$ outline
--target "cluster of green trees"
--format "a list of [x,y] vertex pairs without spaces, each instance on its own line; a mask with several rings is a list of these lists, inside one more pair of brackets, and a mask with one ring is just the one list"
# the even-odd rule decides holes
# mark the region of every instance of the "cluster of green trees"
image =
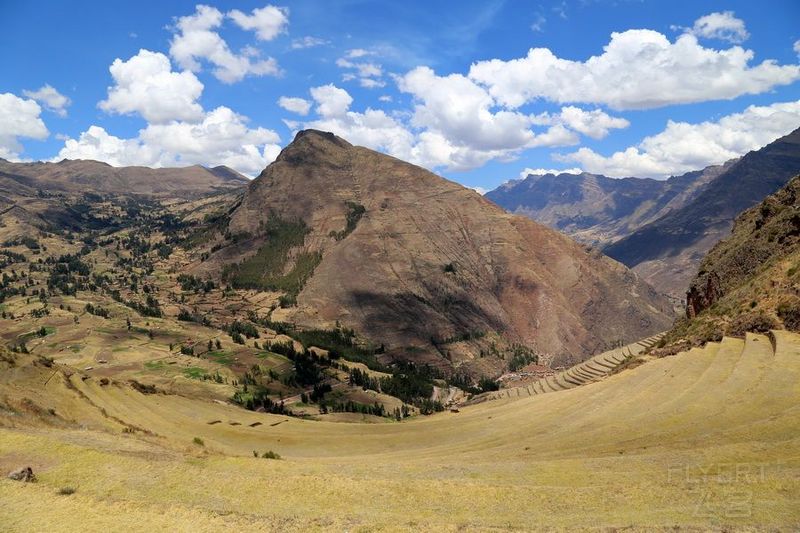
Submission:
[[5,268],[13,264],[18,263],[23,263],[27,261],[27,258],[22,254],[17,253],[9,250],[0,250],[0,268]]
[[478,330],[476,331],[469,331],[462,333],[439,339],[431,336],[431,343],[435,346],[450,344],[460,342],[480,339],[485,336],[485,332]]
[[95,306],[91,303],[87,303],[85,307],[86,312],[93,315],[108,319],[111,316],[108,310],[98,306]]
[[260,227],[260,234],[265,238],[265,242],[259,249],[255,255],[238,264],[227,267],[223,272],[223,277],[229,281],[234,288],[281,291],[286,293],[285,305],[293,305],[297,296],[323,257],[320,252],[303,252],[296,256],[294,266],[288,273],[284,273],[291,249],[304,245],[305,235],[310,231],[303,220],[286,221],[278,217],[272,217]]
[[34,238],[30,236],[23,236],[11,240],[7,240],[2,243],[2,247],[9,247],[22,245],[26,246],[29,250],[33,251],[40,250],[41,246],[39,242]]
[[538,355],[528,348],[519,344],[514,344],[512,347],[512,356],[509,362],[509,371],[516,371],[525,366],[532,363],[538,363]]
[[245,338],[259,338],[259,334],[256,328],[252,323],[243,321],[234,320],[227,328],[229,334],[235,343],[243,345],[245,344]]
[[344,229],[338,232],[334,231],[330,232],[329,236],[333,237],[338,241],[342,240],[355,230],[359,221],[367,211],[364,206],[351,201],[347,201],[346,204],[348,211],[346,215],[346,225]]
[[383,417],[387,416],[387,412],[383,404],[376,402],[372,405],[365,404],[350,400],[342,402],[333,402],[329,403],[324,401],[320,402],[320,412],[324,414],[330,412],[336,413],[341,412],[358,413]]
[[266,387],[260,386],[255,386],[249,387],[246,383],[243,388],[235,392],[232,400],[238,404],[249,410],[263,410],[269,413],[285,415],[294,415],[285,405],[283,401],[276,402],[269,398],[270,391]]
[[146,296],[145,303],[132,300],[121,302],[126,306],[137,311],[142,316],[159,318],[163,316],[159,301],[151,294],[147,294]]
[[88,278],[91,272],[91,267],[81,259],[79,255],[68,254],[60,256],[56,259],[48,257],[45,263],[50,264],[50,271],[47,284],[50,291],[58,290],[61,294],[74,296],[78,290],[86,290],[88,287]]
[[191,275],[182,274],[177,277],[177,281],[181,286],[182,291],[187,292],[194,292],[196,293],[201,292],[207,293],[217,287],[214,282],[210,280],[204,281]]

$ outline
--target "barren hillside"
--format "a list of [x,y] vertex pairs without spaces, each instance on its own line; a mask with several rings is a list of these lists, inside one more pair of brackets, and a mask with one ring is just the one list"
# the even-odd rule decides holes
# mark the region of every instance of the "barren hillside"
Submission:
[[388,349],[390,356],[430,362],[452,368],[466,364],[485,373],[504,366],[499,349],[519,342],[559,363],[578,360],[610,346],[640,338],[664,329],[670,323],[669,304],[624,266],[526,218],[509,214],[473,191],[410,164],[349,143],[331,134],[304,130],[250,186],[241,203],[231,212],[225,240],[197,269],[206,275],[223,270],[231,284],[282,289],[296,296],[296,306],[281,310],[284,319],[306,325],[330,326],[338,321]]

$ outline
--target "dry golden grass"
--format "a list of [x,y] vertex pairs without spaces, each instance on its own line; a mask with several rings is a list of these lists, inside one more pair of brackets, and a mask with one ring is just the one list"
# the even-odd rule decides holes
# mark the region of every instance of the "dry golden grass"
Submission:
[[[734,339],[649,363],[584,387],[511,401],[498,400],[449,413],[386,424],[352,424],[301,420],[244,411],[235,407],[170,395],[142,395],[124,386],[102,386],[74,375],[70,382],[92,402],[123,422],[151,431],[154,435],[121,435],[118,423],[96,415],[93,406],[72,407],[68,416],[111,431],[19,427],[0,430],[0,466],[7,469],[31,463],[40,479],[35,486],[0,480],[0,524],[11,530],[192,530],[356,530],[608,528],[657,529],[792,529],[800,527],[800,337],[777,331],[777,353],[773,353],[768,337],[751,335],[745,341]],[[72,390],[50,382],[39,402],[88,403]],[[277,451],[283,460],[254,459],[252,451]],[[73,496],[55,494],[64,485],[78,488]],[[23,393],[22,377],[16,376],[17,395]],[[191,444],[194,437],[204,439],[204,448]],[[4,382],[2,390],[7,396],[12,386]]]

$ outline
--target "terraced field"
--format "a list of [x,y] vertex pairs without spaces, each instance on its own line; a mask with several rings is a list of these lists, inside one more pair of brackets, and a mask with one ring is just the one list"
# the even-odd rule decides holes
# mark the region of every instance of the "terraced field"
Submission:
[[[23,530],[218,530],[223,528],[301,530],[328,529],[604,529],[758,529],[791,530],[800,528],[800,336],[777,330],[771,336],[748,334],[746,339],[732,338],[616,373],[599,381],[547,394],[498,399],[446,413],[401,422],[369,425],[308,421],[245,411],[232,406],[163,394],[141,394],[126,386],[102,383],[79,373],[53,379],[42,389],[37,372],[20,370],[0,384],[0,397],[19,397],[37,385],[41,391],[35,402],[46,408],[55,401],[57,413],[86,427],[81,430],[72,424],[44,427],[5,416],[0,434],[0,468],[31,464],[41,480],[33,485],[0,480],[0,525]],[[269,450],[281,454],[281,461],[252,457]],[[64,485],[78,488],[71,497],[55,494]]]
[[657,343],[663,335],[662,333],[625,346],[596,355],[584,362],[550,376],[542,378],[531,384],[523,387],[516,387],[506,388],[501,391],[480,395],[474,399],[475,404],[487,400],[493,400],[505,398],[517,398],[566,390],[598,381],[610,375],[617,369],[631,358],[640,354]]

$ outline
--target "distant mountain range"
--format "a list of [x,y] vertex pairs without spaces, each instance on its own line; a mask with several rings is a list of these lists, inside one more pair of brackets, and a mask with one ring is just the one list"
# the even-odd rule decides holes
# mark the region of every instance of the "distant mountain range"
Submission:
[[605,253],[632,268],[661,292],[681,300],[702,258],[711,247],[730,232],[735,217],[781,187],[800,170],[800,129],[761,149],[729,162],[661,181],[637,178],[614,179],[588,173],[535,176],[509,182],[486,194],[488,198],[511,212],[522,214],[566,233],[581,241],[602,248]]
[[197,165],[177,168],[117,167],[93,160],[65,160],[55,163],[36,162],[30,163],[13,163],[0,158],[0,194],[19,194],[24,188],[34,192],[38,189],[76,193],[90,192],[105,194],[134,194],[147,196],[201,194],[241,187],[251,181],[234,170],[224,166],[209,168]]

